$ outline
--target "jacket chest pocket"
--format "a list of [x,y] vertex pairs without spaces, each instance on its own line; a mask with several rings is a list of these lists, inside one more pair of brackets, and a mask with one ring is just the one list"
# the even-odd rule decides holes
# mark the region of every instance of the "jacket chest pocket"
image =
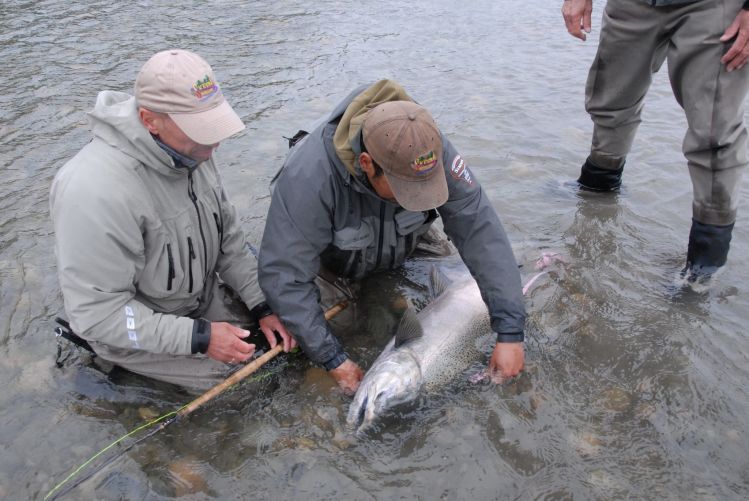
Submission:
[[368,252],[371,248],[374,241],[374,232],[368,221],[362,221],[358,228],[347,227],[334,231],[333,236],[333,246],[342,251],[346,258],[338,272],[345,276],[352,276],[357,277],[363,273],[366,266]]
[[[138,287],[142,294],[155,298],[185,299],[200,293],[205,285],[206,273],[203,241],[200,232],[195,229],[192,224],[183,219],[168,223],[161,227],[158,233],[146,238],[145,266],[140,276]],[[215,221],[211,220],[212,226]]]
[[184,259],[180,256],[181,250],[175,237],[161,231],[156,235],[146,238],[145,259],[144,267],[138,278],[137,287],[140,293],[149,298],[160,299],[176,296],[185,278],[185,272]]
[[366,221],[362,221],[359,228],[346,227],[340,230],[334,231],[333,238],[333,245],[343,250],[359,250],[367,247],[371,245],[373,241],[373,232],[371,226]]
[[427,222],[427,217],[424,212],[413,212],[404,210],[397,213],[394,215],[396,231],[399,236],[404,236],[413,233]]
[[426,212],[418,212],[402,211],[397,213],[394,218],[395,222],[396,232],[398,236],[398,243],[396,247],[396,261],[401,262],[415,250],[421,236],[428,231],[431,225],[438,215],[434,209]]

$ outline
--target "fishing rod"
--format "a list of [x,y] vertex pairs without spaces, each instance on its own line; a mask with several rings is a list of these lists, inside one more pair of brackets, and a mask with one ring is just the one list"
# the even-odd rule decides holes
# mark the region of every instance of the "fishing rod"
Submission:
[[[187,404],[176,410],[158,418],[134,430],[103,449],[93,456],[47,493],[42,501],[51,501],[64,495],[103,469],[138,444],[149,438],[173,423],[178,421],[190,414],[203,405],[246,378],[255,372],[268,362],[277,356],[283,350],[283,346],[280,342],[272,349],[252,361],[226,379]],[[98,466],[63,489],[61,488],[94,460],[102,454],[128,437],[142,430],[161,423],[146,434],[123,448],[116,454],[112,456]],[[326,320],[330,320],[348,306],[348,300],[343,300],[326,310],[324,315]]]

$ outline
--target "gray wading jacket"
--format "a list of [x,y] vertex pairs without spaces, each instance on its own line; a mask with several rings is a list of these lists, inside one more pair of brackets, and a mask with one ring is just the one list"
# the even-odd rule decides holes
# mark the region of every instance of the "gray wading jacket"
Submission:
[[[414,249],[419,236],[426,232],[436,217],[435,211],[411,212],[380,198],[344,165],[336,151],[333,141],[339,122],[350,104],[367,87],[361,87],[342,101],[325,121],[291,149],[275,185],[260,252],[259,280],[268,303],[290,329],[309,358],[316,363],[325,363],[342,353],[342,348],[328,327],[319,304],[319,293],[313,281],[321,265],[339,274],[357,279],[373,271],[398,267]],[[496,213],[477,180],[451,143],[443,136],[444,166],[449,188],[449,200],[436,210],[443,217],[445,231],[458,249],[462,258],[477,281],[490,313],[492,328],[498,333],[523,334],[525,312],[518,269],[511,247]],[[381,81],[368,89],[384,84],[391,85],[390,81]]]
[[105,91],[100,93],[90,117],[94,139],[58,171],[51,188],[50,201],[55,234],[58,271],[66,312],[73,329],[96,348],[97,343],[124,349],[143,350],[156,353],[189,354],[194,350],[192,344],[193,319],[209,301],[217,273],[251,308],[264,300],[256,279],[256,261],[246,249],[244,234],[237,225],[235,211],[225,195],[216,165],[210,160],[202,163],[191,172],[184,168],[176,168],[173,160],[155,141],[139,120],[134,98],[125,93]]

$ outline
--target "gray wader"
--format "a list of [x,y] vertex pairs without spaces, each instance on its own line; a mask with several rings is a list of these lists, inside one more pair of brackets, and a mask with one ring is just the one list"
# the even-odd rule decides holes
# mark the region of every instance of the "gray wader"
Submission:
[[605,8],[598,51],[590,70],[586,87],[586,108],[594,123],[591,153],[582,168],[579,182],[584,188],[606,191],[618,189],[625,161],[640,122],[644,99],[654,74],[667,59],[669,76],[674,95],[686,114],[688,129],[683,142],[683,152],[687,159],[693,186],[693,221],[686,268],[711,272],[725,263],[736,213],[742,173],[747,163],[747,132],[743,122],[745,97],[749,88],[749,66],[729,73],[720,60],[733,41],[722,43],[719,39],[741,9],[744,0],[705,0],[683,5],[652,7],[644,2],[628,0],[609,0]]

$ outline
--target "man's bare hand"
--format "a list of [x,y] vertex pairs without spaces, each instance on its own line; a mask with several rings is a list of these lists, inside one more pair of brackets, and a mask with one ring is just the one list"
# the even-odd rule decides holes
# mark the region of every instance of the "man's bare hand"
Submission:
[[727,42],[735,38],[734,42],[730,48],[721,59],[721,63],[725,64],[727,71],[731,72],[736,69],[741,69],[746,63],[749,58],[749,11],[741,9],[736,17],[723,34],[720,39],[721,42]]
[[348,358],[338,367],[329,371],[329,374],[334,378],[341,389],[347,394],[354,394],[358,388],[359,384],[363,377],[363,372],[357,364]]
[[211,335],[209,345],[205,355],[210,358],[219,361],[232,364],[243,362],[251,358],[255,350],[255,345],[246,343],[243,339],[250,335],[250,332],[239,328],[225,322],[211,322]]
[[562,13],[567,30],[571,35],[584,41],[586,40],[586,33],[590,33],[591,29],[592,5],[592,0],[564,0],[562,8]]
[[495,383],[501,383],[512,377],[516,376],[524,369],[524,347],[521,341],[516,343],[496,343],[489,365],[488,373],[491,379]]
[[272,314],[259,319],[259,325],[261,330],[265,336],[269,343],[271,348],[276,347],[277,341],[274,332],[277,332],[282,338],[284,348],[284,352],[288,352],[297,346],[296,340],[290,335],[277,315]]

